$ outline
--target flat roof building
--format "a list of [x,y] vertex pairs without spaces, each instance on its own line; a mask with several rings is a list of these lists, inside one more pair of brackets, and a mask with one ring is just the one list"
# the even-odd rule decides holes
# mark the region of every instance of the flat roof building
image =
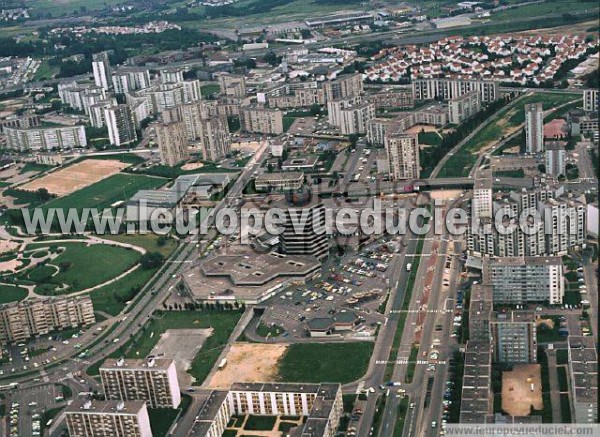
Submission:
[[193,427],[188,435],[190,437],[221,437],[229,421],[233,415],[244,415],[248,414],[259,415],[294,416],[302,416],[305,420],[297,427],[290,430],[290,435],[306,437],[335,437],[343,409],[341,385],[332,383],[311,384],[295,383],[291,384],[283,383],[234,383],[228,391],[213,391],[200,412]]
[[303,283],[317,276],[320,272],[321,263],[313,256],[305,255],[286,255],[274,252],[258,254],[253,251],[250,257],[245,251],[237,254],[230,253],[217,255],[199,262],[199,264],[182,273],[181,277],[186,290],[195,301],[204,302],[242,302],[248,304],[256,304],[274,295],[286,285],[296,283]]
[[104,362],[99,370],[106,399],[128,401],[145,401],[150,408],[177,408],[181,402],[181,398],[174,360],[153,358],[143,359],[127,359],[121,358],[117,360],[109,359]]
[[77,398],[64,410],[69,437],[152,437],[152,433],[146,404],[141,401],[94,401]]
[[569,363],[568,367],[570,382],[569,386],[571,397],[571,407],[573,423],[598,423],[598,357],[594,337],[588,336],[570,336],[567,338]]

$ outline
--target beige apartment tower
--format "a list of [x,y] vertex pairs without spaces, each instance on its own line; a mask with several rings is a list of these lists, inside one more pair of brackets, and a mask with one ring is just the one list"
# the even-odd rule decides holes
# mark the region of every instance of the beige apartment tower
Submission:
[[385,136],[384,142],[388,160],[390,177],[394,180],[413,179],[418,179],[420,175],[419,146],[417,134],[396,133],[392,133]]
[[188,159],[188,143],[185,126],[183,122],[176,121],[167,123],[159,123],[155,125],[155,130],[157,142],[159,148],[162,164],[168,166],[172,167]]
[[146,403],[139,401],[126,402],[120,401],[96,401],[77,399],[65,409],[65,415],[68,432],[70,437],[152,437],[152,433]]
[[231,144],[227,120],[221,117],[211,117],[200,121],[201,132],[200,141],[202,149],[203,159],[209,161],[218,161],[230,152]]
[[145,401],[150,408],[178,408],[181,398],[174,360],[149,358],[145,360],[141,359],[125,359],[121,358],[117,360],[106,360],[99,370],[104,391],[107,399],[129,401]]

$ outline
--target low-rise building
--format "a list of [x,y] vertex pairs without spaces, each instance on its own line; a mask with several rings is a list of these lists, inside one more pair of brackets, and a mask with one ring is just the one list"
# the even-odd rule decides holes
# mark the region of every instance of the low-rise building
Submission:
[[571,402],[571,415],[574,423],[598,423],[598,356],[593,336],[570,336],[567,338],[568,350],[568,368],[570,381],[569,385]]
[[255,180],[255,188],[259,191],[269,191],[296,190],[301,188],[304,182],[304,172],[281,172],[279,173],[263,173],[257,176]]
[[256,383],[234,383],[228,391],[213,391],[200,412],[188,437],[221,437],[229,421],[233,415],[243,415],[247,414],[260,415],[301,416],[305,418],[300,425],[290,431],[292,435],[316,437],[335,437],[340,419],[343,413],[343,406],[341,385],[328,383],[316,384]]

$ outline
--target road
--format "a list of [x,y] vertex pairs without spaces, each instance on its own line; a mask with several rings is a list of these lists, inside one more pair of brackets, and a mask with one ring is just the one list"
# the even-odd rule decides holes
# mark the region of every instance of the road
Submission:
[[202,250],[216,235],[213,216],[233,199],[239,196],[252,174],[259,166],[267,147],[266,141],[262,147],[249,162],[226,196],[215,206],[213,214],[205,218],[209,225],[211,232],[198,241],[198,234],[189,236],[164,267],[146,287],[139,292],[137,300],[133,301],[131,308],[126,308],[120,316],[120,322],[114,324],[112,330],[106,334],[104,338],[96,344],[91,346],[84,344],[81,349],[89,348],[88,358],[84,361],[77,359],[76,355],[81,352],[77,349],[65,349],[61,355],[57,356],[57,362],[44,369],[27,374],[11,376],[9,382],[21,382],[18,391],[14,394],[20,396],[39,384],[37,380],[41,376],[45,383],[63,381],[71,386],[72,380],[65,381],[81,371],[81,377],[84,381],[75,392],[98,387],[97,381],[85,375],[85,370],[89,365],[102,360],[121,347],[143,326],[151,315],[166,297],[170,288],[178,282],[178,274],[197,258],[197,245]]
[[[402,386],[411,402],[415,404],[415,408],[408,411],[403,435],[415,435],[422,425],[438,419],[441,414],[441,409],[445,369],[445,364],[437,364],[435,372],[436,376],[431,398],[426,401],[427,380],[434,374],[427,370],[424,362],[430,352],[434,338],[441,342],[436,348],[440,353],[439,360],[443,362],[447,357],[451,356],[456,344],[450,341],[449,335],[452,328],[452,301],[448,300],[449,290],[456,290],[456,283],[460,274],[460,264],[454,259],[448,275],[450,287],[442,286],[442,278],[445,274],[445,262],[450,249],[454,253],[453,243],[444,236],[435,236],[432,227],[423,245],[423,254],[414,286],[410,309],[405,326],[416,327],[412,329],[405,329],[399,346],[398,361],[394,369],[392,380],[403,382]],[[386,437],[394,432],[400,398],[393,396],[387,399],[379,434],[380,437]],[[409,364],[408,360],[416,336],[417,326],[422,326],[419,343],[420,347],[411,383],[404,383]],[[415,310],[422,309],[423,290],[429,286],[430,294],[426,306],[425,320],[420,320],[421,315]],[[431,284],[425,284],[427,274],[432,271],[436,271]],[[435,265],[429,266],[430,257],[435,257]],[[435,325],[442,324],[442,331],[435,331]],[[434,251],[434,243],[440,244]]]

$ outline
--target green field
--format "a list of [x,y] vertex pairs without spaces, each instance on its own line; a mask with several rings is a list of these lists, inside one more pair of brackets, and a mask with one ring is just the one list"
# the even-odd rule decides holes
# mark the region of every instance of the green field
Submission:
[[4,284],[0,284],[0,304],[10,303],[11,302],[20,301],[27,297],[28,292],[25,288],[12,285]]
[[418,133],[418,138],[419,144],[423,144],[427,145],[438,146],[441,144],[442,138],[437,132],[422,132]]
[[118,173],[94,184],[63,197],[50,201],[44,205],[44,209],[52,208],[63,209],[75,208],[79,209],[84,208],[94,208],[103,209],[118,201],[127,200],[134,195],[137,191],[145,189],[154,189],[163,185],[168,181],[164,178]]
[[551,14],[558,14],[583,11],[587,10],[591,11],[598,8],[597,2],[592,1],[584,2],[586,1],[561,0],[559,1],[547,1],[543,3],[524,6],[495,13],[492,16],[493,21],[510,21],[516,18],[541,16]]
[[[207,339],[199,352],[193,360],[189,373],[196,378],[195,384],[201,384],[212,368],[232,333],[241,315],[240,311],[208,311],[159,312],[143,327],[140,334],[114,353],[109,357],[116,358],[122,356],[127,358],[146,357],[159,340],[161,334],[168,329],[213,328],[213,334]],[[95,376],[98,372],[100,362],[88,368],[88,374]]]
[[[57,252],[59,247],[66,248],[59,256],[45,265],[41,264],[25,271],[20,275],[20,279],[36,283],[36,293],[50,295],[74,292],[95,286],[111,279],[124,272],[139,262],[140,253],[131,249],[101,244],[89,245],[79,242],[63,242],[55,244],[39,243],[32,243],[27,246],[27,250],[39,248],[49,248],[53,252]],[[55,289],[65,283],[67,287],[63,291]],[[58,273],[52,276],[57,270]]]
[[148,233],[146,234],[123,234],[113,235],[111,234],[103,235],[102,238],[123,243],[125,243],[140,247],[149,252],[160,252],[165,258],[169,256],[177,246],[177,240],[170,238],[161,239],[159,235],[152,233]]
[[279,380],[286,382],[306,382],[316,383],[321,382],[348,383],[356,380],[365,374],[373,349],[373,342],[353,342],[351,343],[298,343],[290,345],[279,363]]

